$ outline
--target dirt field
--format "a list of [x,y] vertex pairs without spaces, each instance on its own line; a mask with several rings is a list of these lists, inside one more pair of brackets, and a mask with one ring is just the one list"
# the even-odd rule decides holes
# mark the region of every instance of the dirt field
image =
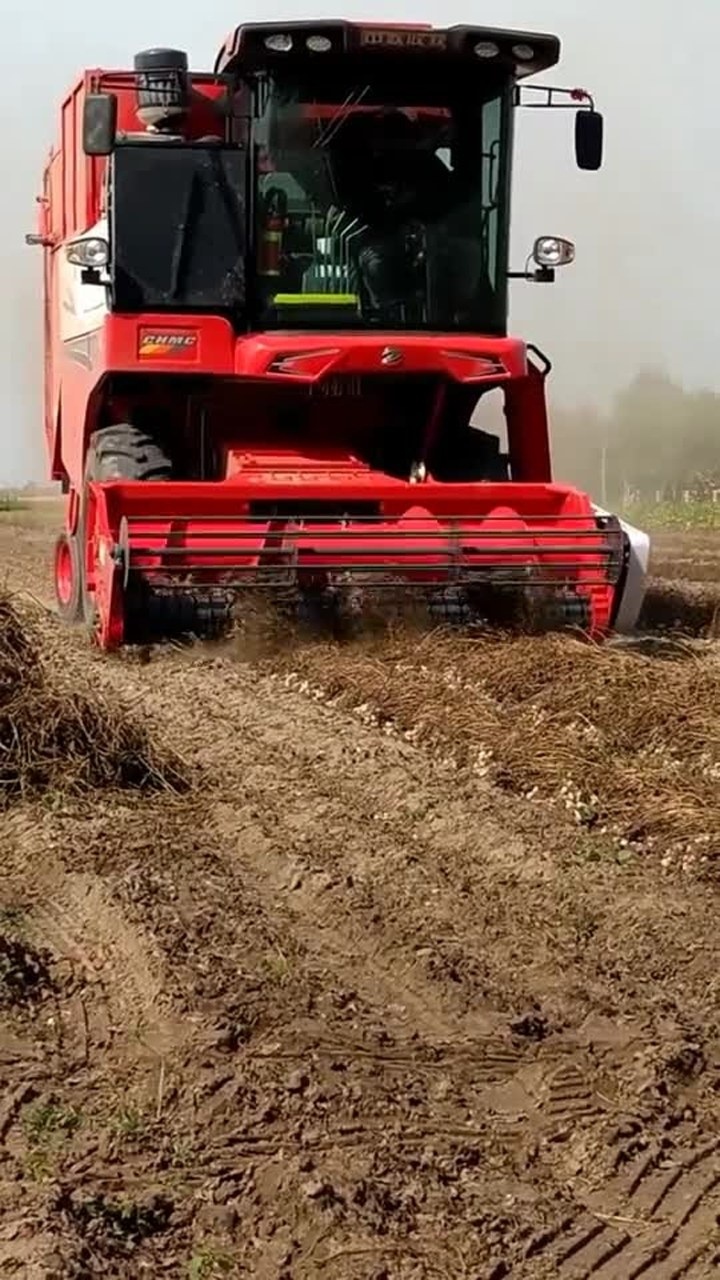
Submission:
[[720,608],[720,534],[714,532],[691,531],[654,534],[651,567],[654,578],[646,610],[646,620],[650,626],[680,625],[701,631],[712,625]]
[[[306,641],[299,649],[200,648],[101,658],[48,612],[50,506],[0,518],[0,558],[13,599],[0,608],[0,1079],[0,1275],[61,1280],[89,1277],[257,1277],[261,1280],[541,1280],[698,1280],[720,1269],[720,787],[720,654],[713,640],[659,642],[646,652],[600,651],[574,640],[476,642],[407,635],[340,648]],[[720,543],[672,537],[656,550],[656,576],[710,582]]]

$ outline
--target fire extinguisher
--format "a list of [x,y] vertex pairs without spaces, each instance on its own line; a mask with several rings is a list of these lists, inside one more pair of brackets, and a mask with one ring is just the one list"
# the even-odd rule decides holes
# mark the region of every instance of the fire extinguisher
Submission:
[[263,276],[279,276],[281,272],[281,263],[283,247],[283,235],[287,225],[287,195],[281,188],[271,187],[264,199],[259,240],[259,274]]

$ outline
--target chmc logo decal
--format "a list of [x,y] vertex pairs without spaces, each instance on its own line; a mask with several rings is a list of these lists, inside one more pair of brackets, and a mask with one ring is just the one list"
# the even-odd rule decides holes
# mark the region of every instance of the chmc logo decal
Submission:
[[197,359],[198,347],[198,332],[186,330],[148,330],[140,330],[138,353],[140,359],[163,359],[175,361],[193,361]]

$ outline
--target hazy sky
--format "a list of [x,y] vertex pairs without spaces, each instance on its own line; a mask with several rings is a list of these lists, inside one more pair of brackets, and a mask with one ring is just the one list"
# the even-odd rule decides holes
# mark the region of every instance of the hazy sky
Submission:
[[0,484],[42,477],[45,463],[41,430],[41,331],[40,250],[24,248],[23,233],[35,229],[34,197],[39,190],[44,157],[57,132],[60,98],[84,66],[129,66],[134,51],[157,44],[186,48],[195,67],[208,70],[228,30],[243,20],[325,16],[448,23],[476,22],[557,32],[564,42],[562,66],[546,80],[591,89],[606,117],[606,163],[600,174],[582,174],[574,167],[571,113],[530,112],[520,117],[516,158],[513,228],[514,267],[521,268],[535,234],[565,234],[576,241],[578,258],[553,287],[513,284],[512,328],[541,346],[553,357],[555,396],[565,402],[586,399],[600,403],[642,363],[661,363],[685,383],[719,388],[715,243],[720,233],[720,185],[717,181],[719,116],[715,85],[720,29],[720,0],[605,0],[602,6],[584,0],[485,0],[479,10],[462,0],[346,0],[344,5],[315,0],[306,10],[299,0],[233,3],[229,0],[152,0],[127,0],[98,7],[97,1],[0,0],[5,38],[0,79],[3,231],[0,250],[6,302],[0,314],[0,371],[3,389],[0,428]]

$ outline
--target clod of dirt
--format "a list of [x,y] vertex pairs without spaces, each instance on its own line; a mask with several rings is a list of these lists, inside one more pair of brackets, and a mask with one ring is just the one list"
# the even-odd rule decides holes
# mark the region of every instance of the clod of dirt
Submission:
[[238,1222],[238,1212],[234,1206],[225,1204],[212,1204],[204,1206],[197,1215],[196,1225],[202,1229],[215,1234],[226,1235],[231,1234]]
[[37,795],[52,789],[76,792],[99,788],[162,789],[181,791],[187,785],[186,770],[179,760],[153,744],[143,724],[96,691],[90,696],[69,678],[45,664],[35,626],[17,610],[10,598],[0,594],[0,805],[6,805],[18,797]]
[[684,1082],[688,1082],[702,1074],[706,1066],[706,1060],[702,1047],[696,1043],[686,1043],[670,1056],[666,1062],[666,1069],[674,1076]]
[[44,995],[52,989],[52,981],[49,969],[49,954],[37,950],[20,940],[0,935],[0,1007],[27,1006],[37,1002]]
[[317,1178],[309,1180],[302,1185],[302,1192],[307,1199],[314,1202],[323,1208],[329,1208],[338,1203],[342,1203],[342,1198],[329,1181]]
[[84,1239],[108,1249],[135,1247],[144,1241],[164,1232],[169,1227],[174,1209],[173,1201],[160,1194],[151,1193],[142,1201],[114,1202],[101,1194],[94,1197],[83,1198],[78,1194],[62,1192],[54,1207],[79,1234]]
[[510,1029],[515,1035],[539,1042],[545,1039],[550,1033],[550,1028],[548,1020],[544,1015],[533,1012],[525,1015],[511,1025]]
[[45,1257],[44,1262],[44,1267],[43,1280],[64,1280],[67,1274],[66,1262],[61,1253],[57,1252],[53,1252]]
[[301,1094],[307,1089],[310,1083],[310,1077],[303,1071],[300,1068],[291,1074],[287,1081],[286,1087],[289,1094]]
[[216,1027],[208,1033],[206,1040],[207,1048],[222,1053],[231,1054],[236,1052],[240,1046],[248,1041],[251,1037],[254,1025],[254,1019],[249,1011],[244,1017],[241,1013],[232,1023],[224,1023]]

